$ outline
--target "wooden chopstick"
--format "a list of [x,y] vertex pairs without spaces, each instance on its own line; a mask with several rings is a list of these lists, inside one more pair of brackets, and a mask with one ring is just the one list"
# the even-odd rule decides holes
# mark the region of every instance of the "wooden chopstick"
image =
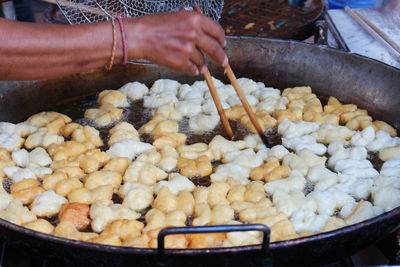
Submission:
[[354,11],[355,13],[376,32],[388,43],[399,53],[400,53],[400,45],[395,42],[392,38],[383,31],[374,23],[361,13],[355,10]]
[[233,139],[234,135],[221,103],[216,89],[212,80],[212,77],[208,69],[204,74],[204,77],[210,91],[212,97],[215,104],[222,123],[225,131],[230,139]]
[[394,47],[393,47],[379,34],[375,31],[356,13],[350,8],[347,5],[344,9],[346,13],[352,17],[356,22],[374,38],[385,47],[390,54],[398,60],[400,60],[400,53],[397,52]]
[[265,143],[265,137],[264,132],[259,123],[257,119],[255,114],[248,103],[248,102],[245,95],[241,89],[234,74],[229,64],[225,69],[225,73],[228,77],[238,96],[246,112],[250,119],[258,134],[262,139]]

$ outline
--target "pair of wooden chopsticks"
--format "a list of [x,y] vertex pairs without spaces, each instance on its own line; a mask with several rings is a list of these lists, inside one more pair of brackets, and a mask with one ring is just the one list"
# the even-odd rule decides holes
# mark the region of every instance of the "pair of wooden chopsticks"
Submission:
[[[225,73],[230,81],[236,92],[246,112],[250,119],[258,134],[266,145],[268,145],[264,132],[259,123],[257,119],[255,114],[248,103],[245,95],[241,89],[234,74],[229,64],[225,69]],[[227,118],[224,110],[222,106],[216,89],[212,80],[211,73],[207,70],[204,74],[204,77],[209,88],[212,97],[216,106],[224,128],[229,138],[232,139],[234,138],[234,135]]]
[[[249,117],[251,122],[255,128],[258,134],[266,146],[268,144],[267,139],[262,128],[261,127],[257,119],[255,114],[251,108],[244,94],[239,85],[230,65],[228,65],[224,71],[230,81],[236,92],[246,112]],[[235,137],[234,136],[233,132],[221,103],[216,89],[212,80],[212,77],[208,69],[203,75],[207,84],[221,120],[225,131],[231,140]],[[201,8],[197,5],[195,5],[194,8],[198,13],[203,14]]]
[[387,49],[389,53],[397,59],[400,60],[400,45],[395,42],[383,31],[365,16],[363,15],[359,12],[354,10],[347,6],[344,9],[346,13],[352,17],[355,21],[375,39],[380,43]]

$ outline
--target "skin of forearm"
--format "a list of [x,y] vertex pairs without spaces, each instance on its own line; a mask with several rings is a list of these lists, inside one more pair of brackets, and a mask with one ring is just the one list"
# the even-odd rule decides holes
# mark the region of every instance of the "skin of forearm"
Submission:
[[[94,24],[76,25],[56,25],[24,23],[0,19],[0,79],[7,80],[18,80],[41,79],[80,72],[107,65],[110,60],[113,42],[113,36],[111,22],[106,22]],[[116,22],[116,34],[117,42],[115,60],[116,63],[121,61],[122,55],[122,48],[118,26]]]

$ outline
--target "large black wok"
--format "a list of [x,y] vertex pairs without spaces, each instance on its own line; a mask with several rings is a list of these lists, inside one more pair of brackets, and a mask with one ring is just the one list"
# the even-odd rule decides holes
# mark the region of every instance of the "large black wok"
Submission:
[[[400,70],[391,67],[373,60],[320,46],[295,42],[253,38],[229,38],[228,53],[232,67],[239,77],[248,77],[274,87],[283,88],[287,86],[308,85],[319,95],[332,95],[345,102],[354,103],[368,110],[374,118],[384,120],[398,128],[400,127]],[[0,121],[18,122],[33,114],[105,89],[115,89],[127,82],[137,80],[151,85],[158,78],[171,78],[183,82],[192,82],[200,77],[191,77],[152,65],[130,65],[116,67],[110,73],[101,70],[44,81],[10,82],[0,82]],[[157,261],[169,262],[172,260],[185,261],[193,267],[196,263],[205,262],[218,264],[227,259],[234,264],[238,258],[248,257],[248,265],[253,264],[268,263],[268,254],[260,262],[261,246],[250,246],[241,248],[173,251],[169,250],[165,251],[165,257],[157,255],[157,250],[107,246],[64,239],[39,233],[18,226],[0,219],[0,238],[38,252],[49,257],[53,254],[75,264],[82,263],[86,264],[100,262],[106,263],[138,265],[142,263],[152,265]],[[400,207],[389,212],[364,222],[334,231],[303,238],[270,244],[269,251],[275,264],[307,265],[326,262],[351,255],[388,235],[400,227]],[[211,74],[226,81],[221,70],[211,65]]]

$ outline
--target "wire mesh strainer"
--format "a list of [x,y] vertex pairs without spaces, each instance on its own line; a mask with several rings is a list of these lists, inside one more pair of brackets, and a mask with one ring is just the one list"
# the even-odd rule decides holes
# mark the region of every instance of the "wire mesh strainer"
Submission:
[[223,5],[223,0],[55,0],[69,23],[74,24],[89,23],[98,22],[110,19],[112,16],[133,17],[156,13],[176,11],[180,9],[189,9],[196,4],[200,6],[204,14],[216,20],[219,20]]

